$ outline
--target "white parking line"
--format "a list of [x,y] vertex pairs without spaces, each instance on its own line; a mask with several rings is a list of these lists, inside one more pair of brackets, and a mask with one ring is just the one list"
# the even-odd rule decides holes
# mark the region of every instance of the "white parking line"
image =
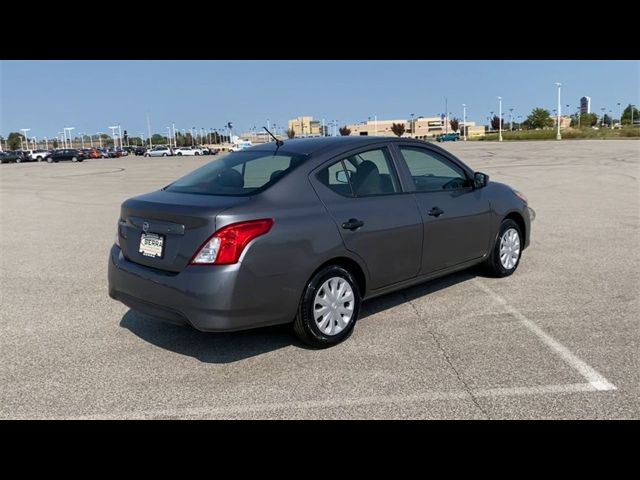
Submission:
[[[342,408],[350,406],[383,405],[404,405],[414,403],[437,401],[471,399],[468,391],[459,391],[439,392],[435,391],[403,396],[399,395],[390,395],[350,398],[267,403],[261,404],[235,405],[216,407],[202,407],[156,410],[145,410],[76,416],[54,417],[68,419],[117,419],[124,418],[137,419],[170,417],[181,418],[189,417],[238,416],[254,413],[262,413],[266,414],[276,411],[287,411],[316,410],[322,408]],[[584,392],[594,392],[599,390],[589,383],[577,383],[579,384],[548,385],[529,387],[510,387],[472,390],[472,394],[477,397],[505,397],[554,393],[558,394]]]
[[614,390],[618,389],[597,371],[575,355],[567,348],[548,334],[532,321],[525,316],[514,307],[508,304],[506,300],[476,278],[473,282],[476,286],[505,308],[505,310],[518,320],[541,340],[545,344],[557,354],[569,365],[581,374],[589,383],[594,388],[600,391]]

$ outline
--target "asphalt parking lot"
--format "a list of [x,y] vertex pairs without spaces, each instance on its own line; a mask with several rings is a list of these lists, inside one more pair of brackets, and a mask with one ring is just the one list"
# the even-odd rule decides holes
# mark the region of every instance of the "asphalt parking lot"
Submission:
[[107,257],[114,238],[120,203],[128,197],[162,187],[175,178],[216,157],[94,159],[77,164],[22,163],[0,165],[0,418],[595,418],[640,418],[640,189],[640,141],[591,141],[551,142],[449,142],[442,144],[473,167],[526,193],[537,214],[532,231],[532,243],[514,276],[504,279],[484,278],[475,269],[366,302],[353,336],[343,344],[327,350],[310,350],[299,344],[286,326],[229,334],[205,334],[190,329],[150,321],[107,296]]

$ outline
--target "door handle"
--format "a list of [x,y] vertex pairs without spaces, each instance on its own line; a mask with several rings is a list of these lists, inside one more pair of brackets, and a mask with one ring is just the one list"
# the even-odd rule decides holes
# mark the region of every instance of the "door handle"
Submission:
[[437,207],[432,207],[432,209],[428,211],[428,215],[436,217],[436,218],[444,213],[444,211],[438,207],[436,206]]
[[364,222],[353,218],[351,218],[346,222],[342,223],[342,228],[345,229],[351,230],[353,231],[363,226],[364,226]]

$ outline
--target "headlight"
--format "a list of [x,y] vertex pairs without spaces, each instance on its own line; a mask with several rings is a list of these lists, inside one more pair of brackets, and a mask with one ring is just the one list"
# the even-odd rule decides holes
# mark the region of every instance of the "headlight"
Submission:
[[513,190],[513,193],[519,198],[526,204],[528,203],[528,199],[527,199],[526,195],[519,191],[515,190]]

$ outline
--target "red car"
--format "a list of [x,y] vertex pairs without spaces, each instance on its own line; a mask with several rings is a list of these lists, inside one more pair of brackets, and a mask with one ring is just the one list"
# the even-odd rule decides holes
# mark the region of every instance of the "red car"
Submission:
[[102,152],[94,148],[95,149],[90,149],[88,153],[89,158],[103,158],[104,156]]

